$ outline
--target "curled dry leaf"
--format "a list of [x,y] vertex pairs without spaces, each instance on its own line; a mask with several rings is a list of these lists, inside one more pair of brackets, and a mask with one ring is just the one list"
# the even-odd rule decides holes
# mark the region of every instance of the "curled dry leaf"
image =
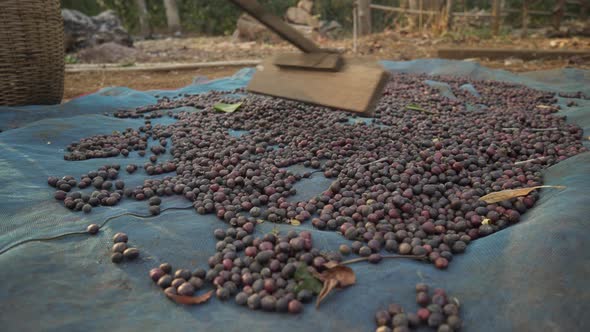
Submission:
[[335,288],[338,286],[338,281],[335,279],[326,279],[324,282],[323,287],[320,292],[317,298],[316,307],[316,308],[319,307],[320,302]]
[[177,303],[180,304],[190,305],[199,304],[206,302],[210,299],[213,294],[213,290],[209,291],[209,292],[202,294],[198,296],[183,296],[166,293],[165,293],[168,298]]
[[329,262],[323,265],[328,269],[319,274],[315,276],[323,282],[323,287],[318,296],[316,304],[318,308],[320,304],[328,295],[334,288],[344,288],[353,285],[356,281],[356,277],[352,269],[346,266],[339,264],[335,262]]
[[537,186],[526,188],[512,189],[491,193],[480,198],[479,200],[483,201],[489,204],[491,204],[499,202],[513,198],[527,195],[534,190],[541,188],[550,188],[563,189],[567,187],[563,186],[541,185],[543,186]]

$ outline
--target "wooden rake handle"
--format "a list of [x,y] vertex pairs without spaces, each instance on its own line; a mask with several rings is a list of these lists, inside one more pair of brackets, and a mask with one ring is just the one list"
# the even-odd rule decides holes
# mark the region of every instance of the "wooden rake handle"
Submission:
[[305,37],[294,28],[286,23],[276,16],[272,14],[265,9],[255,0],[229,0],[234,4],[253,17],[261,23],[277,34],[282,38],[306,53],[322,53],[326,52],[319,47],[313,42]]

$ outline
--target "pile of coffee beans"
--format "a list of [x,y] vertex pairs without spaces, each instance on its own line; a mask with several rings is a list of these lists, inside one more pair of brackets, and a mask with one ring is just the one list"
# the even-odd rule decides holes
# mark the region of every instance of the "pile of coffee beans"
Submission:
[[113,237],[113,242],[111,260],[112,262],[117,264],[122,262],[124,259],[129,260],[133,260],[139,257],[140,253],[138,249],[128,246],[128,236],[124,233],[118,232]]
[[198,269],[192,272],[186,269],[179,269],[172,273],[172,266],[168,263],[162,263],[157,267],[150,270],[149,275],[152,280],[168,294],[186,296],[193,296],[195,292],[202,288],[204,285],[205,270],[201,269]]
[[[337,255],[322,253],[314,247],[310,232],[304,231],[299,233],[291,231],[284,235],[267,234],[260,237],[254,237],[238,230],[234,233],[233,228],[229,228],[224,234],[218,229],[215,235],[220,241],[216,246],[218,252],[209,259],[209,270],[206,276],[218,288],[216,294],[223,301],[234,295],[237,304],[242,305],[254,310],[259,309],[270,311],[297,313],[302,310],[302,303],[310,303],[314,295],[312,291],[304,287],[304,280],[296,279],[296,272],[298,268],[306,269],[310,274],[312,270],[319,272],[325,269],[323,265],[330,260],[337,260],[342,259]],[[244,255],[239,257],[236,253],[243,250]],[[249,223],[245,223],[244,227],[248,227]]]
[[318,249],[314,248],[310,232],[306,231],[299,232],[290,231],[284,235],[276,235],[271,233],[258,237],[252,235],[255,225],[255,221],[240,217],[238,226],[215,230],[214,235],[218,240],[215,254],[208,259],[209,270],[198,268],[191,273],[188,269],[179,269],[172,275],[172,269],[169,264],[163,264],[149,271],[150,278],[168,294],[191,296],[205,285],[211,285],[216,288],[215,296],[223,302],[233,298],[237,304],[253,310],[262,310],[271,312],[300,313],[303,309],[303,304],[313,301],[314,293],[297,274],[298,268],[311,276],[311,272],[320,272],[325,269],[324,264],[329,261],[341,261],[341,256],[336,253],[321,253]]
[[445,290],[438,288],[434,290],[432,296],[429,295],[429,288],[427,284],[420,283],[416,285],[416,302],[420,307],[416,313],[408,313],[398,304],[390,304],[387,309],[378,311],[375,316],[375,320],[378,327],[376,332],[386,332],[390,331],[397,332],[409,331],[413,329],[426,326],[435,329],[439,332],[451,332],[460,330],[462,326],[462,321],[460,317],[460,303],[456,298],[450,297],[446,294]]
[[[66,208],[76,211],[82,211],[89,214],[95,206],[113,206],[119,203],[122,198],[124,193],[125,183],[121,180],[117,180],[119,173],[120,165],[106,165],[101,167],[96,171],[92,171],[81,176],[80,181],[76,181],[74,176],[65,176],[60,179],[53,177],[48,177],[48,184],[58,189],[54,195],[56,200],[63,201]],[[81,190],[93,186],[96,190],[89,193],[85,193],[81,191],[72,191],[76,186]]]
[[[587,149],[581,144],[582,129],[566,122],[565,116],[557,114],[556,97],[553,93],[540,91],[509,83],[471,80],[466,78],[397,74],[389,80],[372,119],[366,121],[346,113],[276,98],[246,94],[239,109],[233,113],[215,112],[213,104],[217,102],[235,102],[234,95],[245,91],[216,92],[161,100],[154,105],[116,113],[120,117],[137,117],[185,106],[199,107],[201,111],[167,112],[177,121],[171,124],[154,124],[146,118],[143,126],[118,133],[90,137],[71,144],[64,158],[71,160],[106,157],[137,151],[140,156],[145,156],[150,139],[150,157],[143,167],[148,175],[172,173],[162,178],[145,180],[142,186],[124,189],[125,196],[137,200],[148,200],[154,196],[180,195],[193,204],[196,211],[202,214],[214,213],[222,220],[236,226],[239,217],[253,217],[276,223],[311,222],[317,229],[335,231],[354,242],[351,251],[367,257],[384,249],[402,254],[425,255],[437,268],[446,269],[455,254],[464,252],[471,241],[490,235],[519,221],[521,216],[538,201],[539,192],[489,205],[478,199],[490,192],[541,185],[543,169]],[[334,180],[322,194],[303,201],[289,200],[296,193],[295,184],[307,177],[323,176]],[[68,197],[68,192],[75,184],[75,179],[68,177],[48,181],[59,189],[55,196],[74,210],[84,209],[86,203],[82,197]],[[102,183],[89,176],[89,185],[99,186],[100,205],[116,204],[122,195],[106,183],[112,181],[102,176]],[[297,164],[317,170],[299,175],[285,168]],[[443,95],[428,80],[446,82],[450,93]],[[230,135],[230,129],[247,132],[239,137]],[[149,212],[157,215],[159,209],[150,203]]]
[[143,150],[147,148],[147,142],[148,136],[142,136],[139,130],[135,130],[131,128],[128,128],[122,133],[117,132],[110,135],[102,135],[92,136],[73,143],[66,147],[67,152],[64,156],[64,159],[70,161],[84,160],[96,158],[103,158],[116,157],[120,155],[128,156],[130,151]]

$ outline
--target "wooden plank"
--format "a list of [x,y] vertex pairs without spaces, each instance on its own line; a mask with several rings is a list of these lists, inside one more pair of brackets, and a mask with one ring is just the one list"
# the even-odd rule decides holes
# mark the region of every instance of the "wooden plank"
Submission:
[[523,49],[507,49],[463,48],[459,49],[453,48],[441,48],[437,50],[437,55],[439,58],[452,59],[484,58],[491,59],[503,59],[511,57],[518,58],[523,60],[546,59],[568,58],[573,56],[590,57],[590,51],[558,50]]
[[65,71],[69,73],[86,72],[99,71],[110,72],[114,71],[118,72],[125,71],[162,71],[185,70],[190,70],[202,68],[219,67],[227,67],[236,66],[238,67],[253,66],[260,64],[262,60],[236,60],[234,61],[220,61],[210,62],[188,63],[139,63],[132,66],[125,67],[115,64],[82,64],[66,65]]
[[286,53],[276,55],[273,60],[273,64],[278,66],[291,67],[306,68],[316,70],[321,70],[338,71],[342,66],[343,61],[340,54],[332,53]]
[[376,61],[369,62],[365,59],[344,57],[344,64],[340,71],[336,72],[305,70],[301,69],[280,67],[273,65],[272,59],[265,60],[257,69],[247,88],[248,91],[330,107],[358,113],[371,114],[386,83],[388,74]]

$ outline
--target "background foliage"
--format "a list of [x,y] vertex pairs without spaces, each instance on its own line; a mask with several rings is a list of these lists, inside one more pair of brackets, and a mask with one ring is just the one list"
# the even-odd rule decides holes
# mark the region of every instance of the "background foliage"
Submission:
[[[224,35],[231,34],[235,27],[235,23],[240,14],[239,10],[227,0],[177,0],[182,25],[185,32],[189,32],[208,35]],[[135,1],[129,0],[62,0],[62,8],[76,9],[88,15],[95,15],[104,10],[111,9],[117,12],[122,19],[125,26],[133,33],[138,32],[138,21]],[[319,15],[322,20],[336,20],[349,32],[352,28],[352,5],[354,0],[315,0],[315,14]],[[166,32],[166,18],[164,5],[162,0],[146,0],[150,17],[150,23],[155,32]],[[297,0],[259,0],[264,6],[276,14],[282,16],[288,7],[296,5]],[[396,16],[390,13],[374,10],[372,23],[375,31],[380,31],[391,25]],[[453,2],[455,10],[463,10],[463,3],[468,8],[490,9],[492,1],[488,0],[466,0]],[[537,0],[531,9],[546,10],[551,10],[556,0]],[[544,25],[549,21],[549,17],[531,16],[531,26]],[[521,9],[523,0],[504,0],[505,6],[514,9]],[[517,27],[520,25],[520,19],[518,14],[512,14],[504,21]],[[400,0],[373,0],[374,3],[385,5],[399,6]]]

